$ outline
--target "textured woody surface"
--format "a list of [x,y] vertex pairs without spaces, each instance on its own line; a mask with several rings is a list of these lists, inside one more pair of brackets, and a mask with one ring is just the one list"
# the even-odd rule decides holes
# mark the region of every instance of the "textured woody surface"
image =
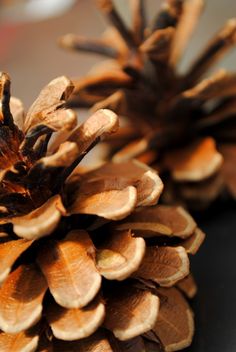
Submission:
[[[196,237],[197,226],[191,216],[181,207],[161,206],[157,204],[163,188],[163,183],[155,170],[137,161],[127,161],[119,164],[110,162],[94,169],[77,167],[86,154],[101,140],[116,131],[118,127],[118,119],[115,113],[107,109],[99,110],[77,127],[76,115],[64,105],[73,89],[72,83],[65,76],[54,79],[43,89],[27,114],[22,112],[21,128],[16,125],[11,110],[19,115],[19,111],[11,107],[9,75],[2,73],[0,79],[1,112],[0,117],[0,205],[0,256],[2,265],[0,295],[0,345],[6,350],[10,348],[16,352],[51,351],[71,351],[86,348],[92,352],[107,349],[111,351],[138,352],[146,349],[144,334],[151,334],[158,321],[161,297],[155,287],[164,286],[169,294],[175,284],[179,299],[175,301],[181,317],[180,321],[185,325],[188,302],[184,295],[192,296],[192,283],[183,285],[183,280],[190,275],[188,252],[195,253],[201,244],[201,238]],[[158,349],[167,350],[169,342],[165,339],[164,331],[155,328],[155,344]],[[191,343],[188,330],[184,328],[183,333],[175,339],[176,346],[184,346]],[[58,140],[51,149],[48,144],[53,133]],[[175,324],[175,314],[169,314],[170,324]],[[149,214],[144,212],[146,206],[152,206]],[[150,231],[151,239],[144,233]],[[178,282],[182,282],[182,288],[178,288]],[[141,218],[141,224],[136,221]]]
[[[189,308],[184,302],[182,297],[177,290],[173,288],[167,291],[163,288],[159,290],[159,294],[163,295],[164,302],[161,306],[160,313],[157,320],[153,331],[159,334],[161,340],[165,347],[165,350],[168,352],[179,350],[189,346],[189,342],[192,338],[194,331],[193,318],[192,313]],[[172,321],[175,321],[175,325],[173,327]],[[180,304],[176,304],[177,301]]]
[[138,270],[134,275],[141,278],[146,279],[150,279],[160,285],[166,287],[173,286],[177,282],[183,278],[186,277],[186,273],[189,273],[189,262],[188,257],[183,247],[178,247],[174,248],[166,246],[161,248],[156,247],[152,247],[147,249],[143,260],[141,265]]
[[32,241],[28,241],[24,239],[20,239],[22,240],[15,241],[11,241],[3,243],[0,243],[0,259],[1,265],[0,278],[0,282],[3,282],[7,276],[10,272],[12,266],[16,260],[32,243]]
[[47,285],[44,277],[40,271],[33,266],[22,265],[10,274],[1,287],[0,292],[0,327],[3,331],[14,334],[26,330],[32,326],[40,319],[42,312],[42,301],[47,288]]
[[[93,258],[95,251],[93,244],[87,233],[82,231],[78,231],[73,233],[69,233],[64,240],[50,244],[48,243],[39,255],[38,260],[39,265],[47,280],[49,288],[56,302],[62,306],[68,308],[78,308],[83,307],[89,303],[99,291],[101,284],[101,278],[95,266]],[[91,256],[87,256],[89,252]]]
[[118,280],[122,280],[128,277],[139,267],[143,260],[145,255],[146,245],[144,239],[140,237],[141,238],[134,237],[130,231],[125,230],[123,231],[115,231],[111,233],[109,237],[103,245],[98,249],[96,261],[99,271],[106,279],[110,280],[114,279]]
[[95,300],[84,309],[66,309],[54,304],[49,307],[48,317],[54,336],[59,339],[66,340],[75,340],[85,338],[93,334],[101,324],[105,317],[105,306],[100,299]]
[[25,332],[24,331],[17,334],[9,334],[1,332],[0,337],[0,347],[2,352],[14,351],[17,352],[31,352],[36,350],[38,343],[39,338],[38,333],[38,329],[34,328],[29,331],[29,330]]
[[150,330],[154,327],[159,311],[159,298],[150,292],[136,289],[128,289],[124,286],[123,290],[120,290],[119,294],[115,296],[111,293],[107,303],[107,316],[104,323],[105,327],[112,331],[117,338],[122,341],[127,340]]

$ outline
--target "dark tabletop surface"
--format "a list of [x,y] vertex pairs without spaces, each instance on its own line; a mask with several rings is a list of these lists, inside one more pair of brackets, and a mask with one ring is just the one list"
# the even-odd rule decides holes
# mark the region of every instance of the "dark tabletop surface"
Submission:
[[236,204],[228,204],[224,203],[217,209],[213,209],[198,216],[198,223],[207,234],[205,242],[196,256],[192,261],[192,266],[193,272],[199,287],[198,294],[193,302],[193,308],[195,312],[196,324],[196,333],[193,345],[185,352],[232,352],[236,351],[236,251]]

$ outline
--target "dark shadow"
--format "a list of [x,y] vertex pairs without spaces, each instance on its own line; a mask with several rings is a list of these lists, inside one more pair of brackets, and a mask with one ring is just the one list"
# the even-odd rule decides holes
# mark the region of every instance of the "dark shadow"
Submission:
[[230,206],[223,203],[216,209],[212,209],[208,214],[199,216],[198,222],[201,227],[207,234],[206,240],[199,252],[192,262],[193,271],[199,287],[198,294],[193,303],[196,317],[196,333],[193,345],[185,352],[231,352],[236,351],[236,306],[235,302],[236,288],[236,204],[232,202]]

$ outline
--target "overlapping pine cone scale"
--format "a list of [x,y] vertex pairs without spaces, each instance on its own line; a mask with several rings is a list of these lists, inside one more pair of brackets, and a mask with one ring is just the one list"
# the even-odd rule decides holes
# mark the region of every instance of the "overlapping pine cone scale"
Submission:
[[[163,189],[163,184],[156,171],[138,161],[129,161],[121,163],[107,163],[94,170],[75,168],[89,150],[100,140],[118,129],[117,116],[109,110],[99,110],[80,126],[76,127],[76,115],[70,110],[65,108],[65,103],[73,89],[72,83],[65,77],[56,78],[44,88],[25,116],[21,102],[10,96],[10,78],[2,72],[0,79],[1,117],[0,124],[1,164],[0,273],[0,352],[51,351],[82,351],[86,352],[111,351],[148,351],[152,344],[157,351],[173,351],[182,349],[191,343],[194,330],[193,315],[186,299],[193,297],[196,292],[196,285],[190,273],[188,254],[195,254],[205,237],[189,214],[180,207],[169,207],[156,204]],[[48,143],[53,132],[55,134],[53,142]],[[177,329],[172,331],[173,323]]]
[[236,84],[236,75],[221,69],[205,77],[207,71],[236,45],[236,19],[229,19],[183,74],[178,73],[178,64],[197,24],[204,5],[204,0],[165,0],[159,12],[151,23],[147,23],[145,2],[141,0],[130,0],[131,22],[128,27],[116,8],[114,0],[94,1],[108,21],[108,29],[100,39],[91,39],[71,34],[62,37],[59,42],[64,48],[97,53],[109,59],[94,67],[88,76],[75,82],[75,91],[69,103],[73,106],[93,106],[93,110],[106,107],[125,117],[126,124],[115,137],[111,136],[111,151],[116,161],[124,161],[135,157],[151,165],[161,171],[165,180],[169,180],[165,189],[164,202],[182,201],[190,207],[203,207],[208,205],[224,192],[235,198],[236,194],[235,174],[236,138],[236,106],[235,102]]

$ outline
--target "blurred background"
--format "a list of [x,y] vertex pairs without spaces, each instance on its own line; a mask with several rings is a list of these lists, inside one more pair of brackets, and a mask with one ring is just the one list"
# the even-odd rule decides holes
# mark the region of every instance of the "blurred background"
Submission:
[[[42,87],[55,77],[66,74],[70,77],[80,77],[87,73],[94,63],[98,62],[101,58],[90,55],[65,51],[58,47],[57,40],[62,34],[73,33],[94,37],[98,37],[105,27],[102,17],[97,11],[92,0],[0,0],[0,70],[8,72],[12,79],[12,88],[13,94],[21,99],[27,108],[33,102]],[[193,352],[236,352],[236,274],[235,255],[236,241],[235,237],[236,227],[236,207],[233,203],[230,207],[223,207],[216,209],[211,209],[210,213],[201,214],[198,219],[202,228],[207,232],[207,238],[201,250],[193,261],[193,270],[199,286],[199,293],[193,303],[196,314],[197,328],[194,344],[188,351]],[[206,8],[184,58],[181,69],[185,68],[195,55],[206,43],[218,29],[222,27],[226,20],[236,16],[236,0],[206,0]],[[224,67],[236,72],[236,51],[231,51],[218,66]],[[150,18],[161,4],[161,0],[146,0]],[[127,0],[116,0],[117,5],[128,21]]]
[[[99,36],[105,27],[103,19],[96,9],[92,0],[0,0],[0,70],[8,72],[12,79],[13,94],[22,99],[27,108],[42,87],[50,80],[60,75],[64,74],[70,77],[78,77],[83,75],[101,58],[88,55],[65,51],[58,47],[57,40],[61,35],[68,33],[76,33],[89,36]],[[192,59],[197,51],[206,44],[207,40],[224,24],[227,19],[236,16],[236,0],[206,0],[206,8],[183,61],[183,67]],[[236,53],[230,53],[220,65],[235,70]],[[156,9],[160,6],[162,0],[146,0],[150,16],[156,13]],[[127,0],[116,0],[117,5],[128,21]]]

